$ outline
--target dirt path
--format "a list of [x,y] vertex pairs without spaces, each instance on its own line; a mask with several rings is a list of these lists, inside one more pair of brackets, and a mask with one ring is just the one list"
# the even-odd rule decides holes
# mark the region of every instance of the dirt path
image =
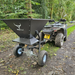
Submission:
[[65,43],[64,41],[64,46],[57,51],[56,56],[51,57],[53,58],[48,58],[48,60],[45,66],[43,67],[39,67],[36,63],[34,58],[31,58],[27,57],[24,53],[22,57],[17,58],[13,55],[13,51],[12,49],[5,52],[0,52],[0,75],[75,75],[75,31],[73,32],[72,32],[70,36],[69,36],[67,41]]
[[[75,75],[75,31],[73,32],[72,32],[70,36],[69,35],[68,39],[64,44],[64,46],[57,51],[57,56],[52,57],[52,58],[47,64],[51,63],[50,64],[47,68],[50,68],[51,71],[48,73],[52,73],[49,75]],[[52,68],[52,69],[51,70],[51,68]],[[47,73],[47,75],[48,75],[48,74]]]

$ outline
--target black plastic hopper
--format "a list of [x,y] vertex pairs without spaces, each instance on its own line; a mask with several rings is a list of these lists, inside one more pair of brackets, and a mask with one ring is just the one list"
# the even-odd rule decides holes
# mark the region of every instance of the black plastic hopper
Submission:
[[31,45],[39,41],[34,37],[36,29],[39,33],[41,31],[44,26],[47,22],[48,21],[50,20],[47,19],[2,19],[2,21],[4,21],[16,34],[21,38],[18,38],[12,41],[20,43],[27,44]]

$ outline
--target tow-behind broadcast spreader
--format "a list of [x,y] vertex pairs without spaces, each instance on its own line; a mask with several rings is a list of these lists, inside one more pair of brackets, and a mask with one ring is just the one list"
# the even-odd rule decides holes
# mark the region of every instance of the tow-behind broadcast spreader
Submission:
[[[38,57],[38,64],[41,66],[45,65],[45,62],[46,64],[48,54],[47,53],[45,50],[41,51],[40,50],[40,46],[42,43],[40,39],[40,37],[39,33],[49,20],[47,19],[2,19],[2,21],[4,21],[16,34],[20,37],[18,38],[13,40],[13,42],[17,42],[20,44],[14,48],[14,55],[17,57],[21,56],[23,53],[24,52],[25,52],[23,47],[26,45],[27,45],[26,48],[32,53],[29,53]],[[33,54],[33,49],[37,49],[38,51],[38,55]]]

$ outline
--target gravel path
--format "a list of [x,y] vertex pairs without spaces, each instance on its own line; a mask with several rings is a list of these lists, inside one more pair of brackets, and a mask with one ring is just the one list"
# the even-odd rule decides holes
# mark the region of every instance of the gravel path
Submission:
[[[56,56],[51,57],[53,58],[48,58],[48,60],[45,66],[41,67],[40,67],[37,65],[36,65],[33,67],[32,65],[33,63],[36,64],[34,60],[33,58],[30,58],[25,55],[25,54],[22,56],[18,58],[14,58],[16,57],[13,55],[13,51],[11,48],[9,52],[9,50],[5,52],[0,53],[0,60],[1,58],[4,59],[4,65],[3,67],[1,62],[0,65],[0,75],[75,75],[75,29],[70,35],[68,38],[68,39],[65,43],[64,41],[64,46],[57,51]],[[8,72],[9,67],[12,68],[13,70],[16,69],[14,70],[20,69],[19,73],[17,74],[12,73],[11,69],[9,71],[11,72]],[[5,68],[6,67],[8,68]]]
[[[50,64],[49,65],[47,68],[47,69],[51,71],[47,73],[49,74],[45,74],[48,75],[75,75],[75,29],[74,32],[72,32],[70,36],[69,36],[67,41],[65,42],[63,47],[58,50],[56,54],[58,54],[56,56],[52,57],[52,59],[46,64]],[[49,68],[50,68],[51,69],[49,69]]]

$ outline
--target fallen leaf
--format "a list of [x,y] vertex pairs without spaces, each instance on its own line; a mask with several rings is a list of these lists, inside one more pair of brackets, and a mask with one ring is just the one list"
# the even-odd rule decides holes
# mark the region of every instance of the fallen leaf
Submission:
[[7,66],[3,66],[0,68],[7,68]]
[[12,65],[10,65],[10,68],[12,68]]
[[58,55],[54,53],[54,56]]
[[12,70],[12,73],[16,74],[16,73],[15,69],[13,72]]
[[19,73],[19,70],[17,70],[17,73]]
[[19,71],[18,69],[16,72],[16,75],[18,75]]
[[65,60],[64,58],[63,61]]
[[68,57],[67,55],[66,58]]
[[17,73],[16,75],[18,75]]
[[6,60],[1,60],[1,63],[4,63],[5,61]]

